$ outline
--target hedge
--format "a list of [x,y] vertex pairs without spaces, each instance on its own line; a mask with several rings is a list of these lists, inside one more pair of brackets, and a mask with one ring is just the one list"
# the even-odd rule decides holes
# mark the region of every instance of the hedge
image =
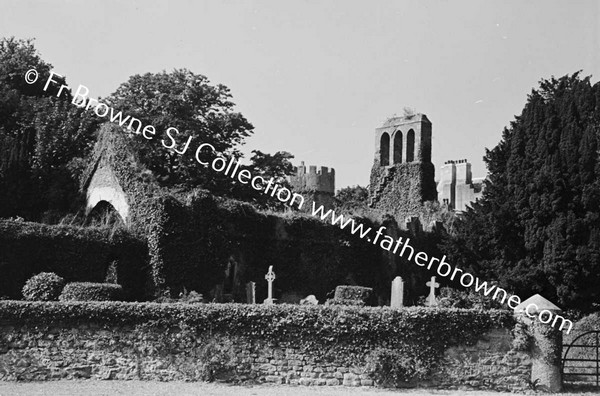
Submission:
[[9,220],[0,220],[0,275],[0,297],[21,298],[21,290],[28,279],[39,272],[53,272],[62,277],[68,282],[77,281],[104,282],[109,264],[116,263],[118,280],[130,294],[131,298],[138,299],[143,297],[146,278],[144,274],[147,256],[147,249],[144,241],[121,228],[114,233],[108,229],[91,227],[55,226],[29,222]]
[[449,345],[454,342],[463,341],[494,327],[512,328],[514,321],[511,312],[504,310],[435,309],[419,307],[411,307],[399,310],[382,307],[318,306],[282,304],[278,305],[218,304],[144,303],[114,302],[34,302],[5,300],[0,302],[0,322],[24,322],[34,324],[52,324],[78,321],[114,324],[128,324],[151,323],[157,326],[177,326],[182,323],[195,327],[199,331],[222,331],[250,336],[269,337],[276,339],[317,336],[325,340],[350,337],[357,341],[390,338],[412,339]]
[[59,299],[62,301],[114,301],[121,300],[123,296],[123,287],[117,284],[103,283],[79,282],[73,282],[67,284],[60,295]]

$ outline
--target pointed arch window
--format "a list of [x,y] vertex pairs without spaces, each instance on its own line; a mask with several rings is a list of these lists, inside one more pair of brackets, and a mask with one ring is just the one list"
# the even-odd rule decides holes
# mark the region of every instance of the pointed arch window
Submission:
[[398,130],[395,135],[393,141],[394,141],[393,148],[393,162],[394,164],[398,164],[402,163],[402,159],[403,153],[402,154],[403,144],[403,136],[402,131]]
[[385,133],[383,133],[381,137],[380,144],[380,166],[389,166],[390,146],[390,138],[389,134]]
[[414,130],[410,129],[407,134],[407,143],[406,158],[406,162],[413,162],[415,157],[414,155],[415,147],[415,134]]

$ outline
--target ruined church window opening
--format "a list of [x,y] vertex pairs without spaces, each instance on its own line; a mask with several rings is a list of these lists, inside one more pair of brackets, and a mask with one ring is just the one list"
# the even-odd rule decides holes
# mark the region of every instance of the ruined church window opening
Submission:
[[393,155],[393,162],[394,164],[398,164],[402,163],[402,159],[403,139],[403,135],[402,133],[399,129],[394,136]]
[[387,133],[383,133],[381,137],[380,144],[380,165],[383,166],[389,166],[390,142],[390,137]]
[[410,129],[407,134],[407,143],[406,158],[406,162],[412,162],[414,161],[415,141],[415,133],[413,129]]

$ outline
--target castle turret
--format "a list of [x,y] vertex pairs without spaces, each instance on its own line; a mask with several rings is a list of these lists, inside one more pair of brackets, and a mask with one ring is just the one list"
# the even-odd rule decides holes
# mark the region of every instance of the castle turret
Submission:
[[328,210],[333,206],[335,190],[335,169],[321,166],[317,171],[317,166],[309,166],[308,171],[303,160],[300,166],[294,168],[295,174],[288,179],[295,192],[302,194],[306,200],[304,208],[311,210],[313,200],[317,206],[322,205]]
[[389,119],[380,127],[375,130],[375,156],[370,179],[370,206],[395,215],[400,218],[418,215],[421,211],[423,202],[436,199],[437,195],[434,177],[434,167],[431,160],[432,125],[425,114],[416,114],[400,117],[393,117]]

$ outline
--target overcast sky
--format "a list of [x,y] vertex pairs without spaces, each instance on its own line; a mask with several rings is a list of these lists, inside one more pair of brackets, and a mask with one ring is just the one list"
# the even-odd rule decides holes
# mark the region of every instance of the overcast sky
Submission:
[[409,107],[426,114],[433,124],[433,159],[437,173],[445,160],[467,158],[473,165],[473,176],[484,176],[486,172],[482,158],[486,149],[497,145],[503,128],[521,111],[528,94],[540,79],[583,70],[584,75],[600,76],[599,20],[598,1],[586,1],[258,1],[42,1],[0,0],[0,37],[36,38],[36,46],[45,61],[50,62],[71,86],[87,85],[93,97],[108,95],[131,75],[185,67],[231,89],[237,108],[255,125],[255,135],[247,141],[245,152],[255,149],[270,152],[285,150],[297,156],[293,161],[336,168],[336,188],[357,184],[367,185],[374,154],[374,129],[387,118]]

